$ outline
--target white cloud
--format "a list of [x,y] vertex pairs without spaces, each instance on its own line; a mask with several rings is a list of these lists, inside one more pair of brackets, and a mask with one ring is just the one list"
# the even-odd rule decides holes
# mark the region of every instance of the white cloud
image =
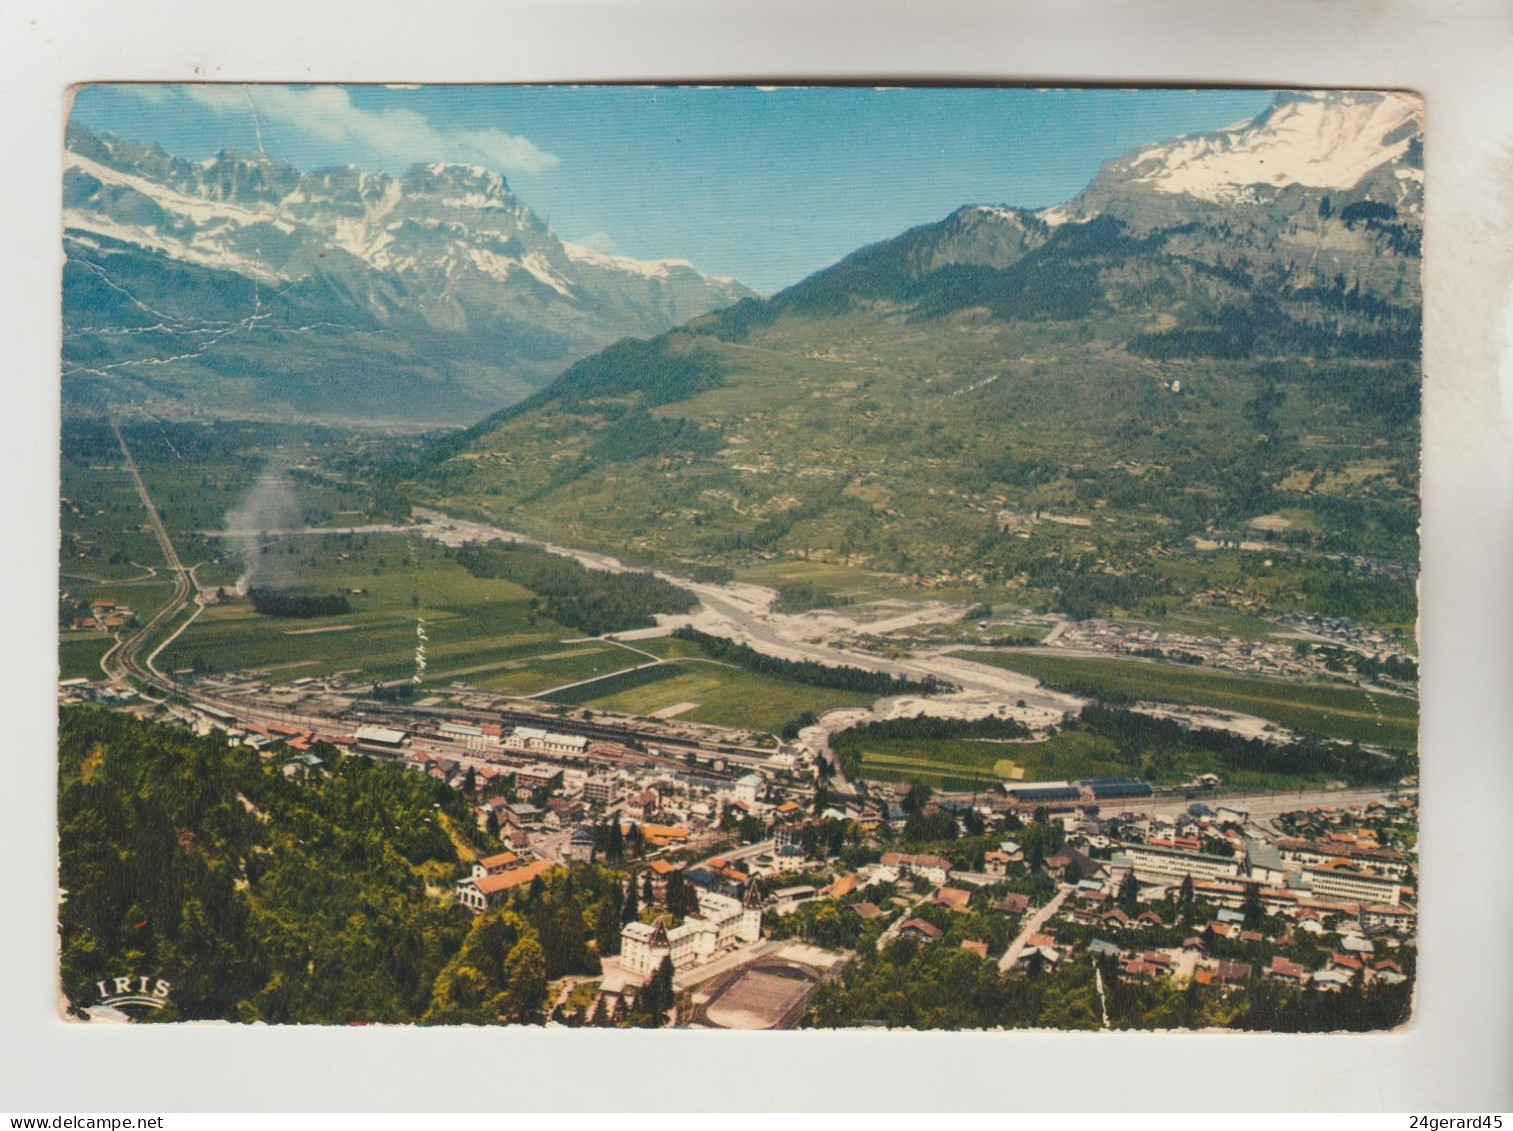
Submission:
[[220,115],[247,114],[254,109],[261,119],[274,121],[332,145],[357,145],[384,158],[413,162],[445,161],[478,164],[500,170],[537,173],[556,167],[560,160],[528,139],[493,127],[474,130],[438,129],[424,115],[397,106],[375,111],[354,106],[346,89],[330,86],[300,88],[272,85],[187,84],[182,89],[191,100]]
[[595,231],[574,241],[581,246],[607,254],[617,252],[617,247],[615,241],[609,233],[602,231]]

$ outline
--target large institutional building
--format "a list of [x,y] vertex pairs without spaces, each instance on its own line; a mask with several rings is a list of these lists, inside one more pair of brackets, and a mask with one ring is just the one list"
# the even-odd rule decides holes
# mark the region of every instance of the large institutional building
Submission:
[[1171,876],[1192,876],[1196,878],[1236,877],[1241,875],[1244,862],[1242,858],[1221,856],[1138,844],[1127,844],[1122,849],[1136,871]]
[[670,957],[675,969],[703,964],[742,943],[757,941],[760,937],[761,919],[760,894],[753,884],[747,889],[744,899],[704,891],[698,892],[699,914],[687,918],[681,925],[670,930],[660,921],[654,924],[631,922],[622,927],[620,963],[627,972],[650,975],[659,967],[664,957]]

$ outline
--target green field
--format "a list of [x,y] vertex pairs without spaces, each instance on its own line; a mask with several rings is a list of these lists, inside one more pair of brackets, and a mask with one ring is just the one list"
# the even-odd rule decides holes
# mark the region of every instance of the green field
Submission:
[[414,672],[417,620],[423,617],[428,638],[426,684],[437,687],[459,679],[478,687],[516,694],[529,694],[635,664],[637,655],[605,643],[563,644],[580,635],[537,612],[531,592],[505,580],[474,578],[448,557],[445,549],[416,535],[389,534],[300,536],[283,539],[269,556],[268,571],[296,591],[315,594],[357,589],[350,614],[305,619],[260,617],[243,600],[210,606],[159,659],[159,667],[260,668],[277,682],[355,669],[374,679],[400,679]]
[[1416,700],[1362,689],[1299,684],[1229,675],[1184,665],[1168,665],[1142,660],[1087,659],[1031,653],[963,652],[963,658],[1016,671],[1053,684],[1070,685],[1141,698],[1211,707],[1255,715],[1304,734],[1414,750],[1417,743],[1418,707]]
[[[870,705],[874,697],[863,693],[825,689],[758,675],[688,654],[657,667],[648,667],[545,697],[555,702],[645,716],[678,704],[691,703],[698,705],[676,715],[677,719],[759,731],[775,731],[804,712],[820,713],[833,707]],[[650,641],[641,643],[682,646],[697,654],[697,646],[687,641]]]
[[114,643],[114,639],[95,633],[71,633],[59,638],[59,680],[78,678],[100,679],[102,675],[100,660]]
[[[1122,776],[1130,774],[1131,766],[1113,760],[1114,744],[1105,737],[1073,729],[1040,742],[1024,743],[958,739],[904,739],[870,742],[861,749],[861,776],[890,781],[917,781],[937,788],[968,788],[1011,780],[1029,781]],[[1022,778],[1010,776],[1010,763],[1024,771]]]

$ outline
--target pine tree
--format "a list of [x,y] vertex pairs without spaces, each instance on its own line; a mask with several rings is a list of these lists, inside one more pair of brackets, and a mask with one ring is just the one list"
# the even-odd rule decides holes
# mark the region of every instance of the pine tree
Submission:
[[1258,882],[1250,882],[1245,885],[1245,892],[1240,911],[1244,916],[1243,925],[1246,930],[1256,930],[1264,923],[1265,911],[1260,899],[1260,886]]
[[655,990],[652,1014],[652,1026],[660,1028],[667,1023],[667,1015],[674,1003],[674,970],[670,957],[664,957],[653,977],[651,985]]
[[1181,921],[1185,925],[1189,924],[1193,915],[1195,894],[1192,875],[1184,876],[1179,892],[1178,905]]
[[683,918],[698,911],[698,903],[697,894],[693,886],[683,875],[681,871],[675,871],[669,877],[664,897],[665,904],[669,913],[679,918]]
[[639,916],[639,908],[637,898],[637,887],[632,876],[627,884],[625,897],[621,912],[621,923],[629,923],[637,920]]
[[650,906],[655,903],[655,893],[652,875],[649,869],[642,873],[643,880],[641,894],[642,900],[645,905]]

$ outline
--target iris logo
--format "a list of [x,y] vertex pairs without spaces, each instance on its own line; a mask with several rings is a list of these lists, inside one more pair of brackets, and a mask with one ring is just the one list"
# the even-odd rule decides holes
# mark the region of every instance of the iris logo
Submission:
[[100,1004],[116,1008],[137,1007],[160,1009],[166,1007],[172,984],[163,979],[132,975],[97,981],[96,986],[101,995]]

